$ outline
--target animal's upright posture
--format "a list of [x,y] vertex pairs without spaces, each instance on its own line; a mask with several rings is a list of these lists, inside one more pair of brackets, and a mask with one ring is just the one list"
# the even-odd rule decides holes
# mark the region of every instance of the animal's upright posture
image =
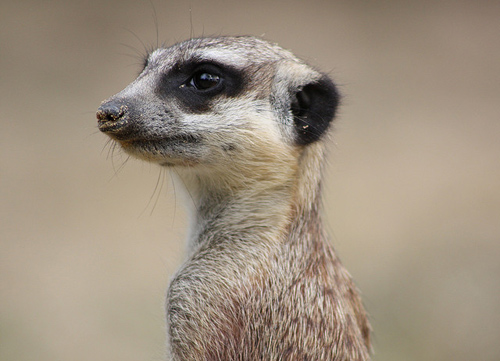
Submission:
[[194,202],[187,260],[172,279],[168,290],[166,310],[169,345],[172,360],[338,360],[369,360],[369,324],[358,295],[349,275],[337,258],[324,233],[320,215],[321,177],[327,132],[339,102],[339,95],[331,80],[280,47],[252,37],[218,37],[192,39],[165,49],[157,49],[150,54],[139,77],[122,91],[103,102],[97,113],[99,129],[119,143],[126,152],[142,159],[175,169]]

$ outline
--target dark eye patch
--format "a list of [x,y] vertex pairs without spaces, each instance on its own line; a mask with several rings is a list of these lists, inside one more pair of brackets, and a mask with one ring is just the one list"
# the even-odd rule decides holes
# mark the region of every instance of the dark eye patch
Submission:
[[168,72],[161,75],[157,85],[157,92],[160,97],[167,99],[173,96],[180,101],[186,111],[197,113],[205,112],[210,110],[212,102],[217,98],[222,97],[234,97],[241,93],[244,88],[245,81],[244,77],[240,71],[232,67],[213,62],[199,61],[195,61],[175,64]]

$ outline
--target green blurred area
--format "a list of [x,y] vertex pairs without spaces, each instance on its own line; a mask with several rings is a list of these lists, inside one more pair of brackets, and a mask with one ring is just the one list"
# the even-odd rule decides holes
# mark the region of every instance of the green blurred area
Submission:
[[157,167],[130,159],[107,144],[107,138],[96,130],[94,113],[101,101],[125,87],[139,72],[144,47],[168,44],[194,36],[226,34],[254,34],[276,42],[333,76],[344,96],[332,144],[325,190],[326,222],[336,249],[359,285],[374,328],[374,360],[467,360],[500,361],[500,60],[500,3],[496,1],[252,1],[144,1],[2,1],[0,10],[0,360],[164,360],[164,293],[170,276],[182,261],[186,223],[182,198],[169,177]]

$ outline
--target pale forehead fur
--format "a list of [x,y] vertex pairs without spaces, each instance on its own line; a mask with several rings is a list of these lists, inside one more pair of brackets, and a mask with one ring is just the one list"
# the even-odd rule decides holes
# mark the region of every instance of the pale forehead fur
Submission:
[[159,48],[149,55],[149,62],[157,65],[163,70],[167,70],[175,64],[181,62],[185,62],[195,59],[199,61],[212,61],[232,66],[239,69],[243,69],[261,64],[280,62],[288,62],[291,64],[295,63],[299,67],[306,67],[306,65],[289,51],[282,48],[275,44],[253,37],[241,36],[243,37],[231,37],[201,38],[188,40],[174,45],[168,48]]

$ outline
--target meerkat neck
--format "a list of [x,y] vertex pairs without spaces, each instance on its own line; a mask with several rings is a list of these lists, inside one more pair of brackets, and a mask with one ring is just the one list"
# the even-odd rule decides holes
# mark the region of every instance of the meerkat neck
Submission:
[[[274,174],[275,180],[254,180],[246,181],[242,187],[225,187],[209,177],[200,177],[187,172],[178,172],[182,180],[189,196],[192,200],[189,245],[192,250],[201,244],[213,242],[248,242],[257,246],[269,246],[276,245],[284,239],[288,228],[295,217],[302,217],[307,220],[312,217],[317,218],[315,223],[320,224],[318,212],[320,201],[320,177],[322,165],[323,151],[323,146],[305,148],[299,159],[296,167],[287,167],[287,172],[279,175]],[[282,179],[278,183],[275,179]]]
[[[188,193],[192,196],[193,200],[191,210],[190,223],[189,248],[193,250],[202,245],[218,244],[235,245],[242,242],[251,246],[247,249],[261,246],[268,247],[278,243],[285,228],[290,218],[294,188],[290,181],[280,185],[275,185],[271,188],[262,189],[262,185],[248,185],[246,189],[233,190],[222,194],[217,190],[208,191],[203,185],[187,188]],[[202,192],[198,187],[205,188]]]

